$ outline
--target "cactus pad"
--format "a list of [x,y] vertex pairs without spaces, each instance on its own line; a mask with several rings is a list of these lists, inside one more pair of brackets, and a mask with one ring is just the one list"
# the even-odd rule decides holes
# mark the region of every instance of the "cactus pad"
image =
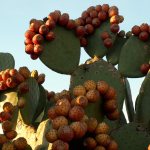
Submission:
[[[80,45],[79,40],[72,31],[65,29],[62,27],[57,25],[55,29],[54,30],[55,35],[56,33],[56,38],[52,41],[51,42],[47,42],[45,41],[43,45],[44,47],[44,52],[41,54],[40,59],[46,66],[55,71],[59,73],[66,74],[71,74],[77,67],[79,63],[80,55]],[[69,64],[68,62],[69,60]]]
[[89,56],[93,58],[95,56],[102,58],[107,52],[109,50],[104,46],[103,41],[101,38],[101,34],[106,31],[111,35],[113,42],[115,41],[115,36],[116,38],[115,34],[110,31],[110,24],[108,20],[107,22],[103,22],[101,26],[95,30],[95,31],[92,35],[87,37],[88,42],[88,46],[84,48],[86,49],[85,50]]
[[11,69],[14,68],[15,64],[15,61],[12,55],[8,53],[0,53],[0,71],[7,69]]
[[131,36],[128,40],[124,45],[121,51],[119,62],[119,70],[122,75],[126,77],[136,78],[137,77],[141,77],[145,75],[141,73],[140,68],[142,64],[149,63],[150,57],[150,40],[146,42],[143,42],[136,37],[135,36]]
[[138,124],[134,123],[129,123],[131,124],[128,124],[122,127],[117,130],[116,130],[113,132],[112,133],[113,138],[115,139],[119,146],[118,150],[147,150],[150,140],[150,136],[149,135],[146,131],[146,129],[142,126]]
[[109,62],[114,65],[118,64],[121,51],[121,50],[123,46],[127,40],[126,38],[118,36],[116,36],[116,39],[112,48],[111,47],[106,55],[108,62]]

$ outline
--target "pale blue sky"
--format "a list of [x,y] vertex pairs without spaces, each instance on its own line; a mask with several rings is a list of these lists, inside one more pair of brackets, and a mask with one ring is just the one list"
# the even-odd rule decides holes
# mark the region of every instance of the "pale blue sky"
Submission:
[[[60,91],[64,89],[68,89],[69,85],[69,76],[56,73],[44,66],[40,60],[34,61],[30,59],[29,55],[26,55],[24,51],[24,32],[28,29],[29,21],[32,18],[41,19],[45,17],[52,11],[57,9],[70,14],[70,18],[76,19],[81,15],[82,11],[88,8],[89,6],[94,5],[107,3],[111,5],[115,5],[119,7],[120,14],[124,16],[125,20],[121,25],[121,29],[124,29],[125,31],[129,31],[133,25],[137,24],[146,23],[146,22],[150,24],[150,17],[149,19],[150,11],[150,1],[148,0],[108,0],[100,0],[102,1],[96,0],[56,0],[23,0],[25,1],[17,0],[1,0],[0,7],[0,52],[8,52],[12,53],[15,58],[16,62],[16,68],[23,66],[27,66],[30,70],[37,69],[41,73],[46,73],[46,81],[44,85],[46,89],[56,91]],[[134,100],[138,92],[139,88],[143,79],[131,79],[130,81],[132,88],[133,96]],[[88,58],[89,58],[82,49],[81,62],[83,62]]]

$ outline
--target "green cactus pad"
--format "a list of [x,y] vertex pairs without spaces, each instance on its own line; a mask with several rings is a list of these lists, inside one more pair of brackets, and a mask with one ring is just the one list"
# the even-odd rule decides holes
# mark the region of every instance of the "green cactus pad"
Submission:
[[59,73],[66,74],[71,74],[77,67],[79,63],[80,57],[80,45],[79,40],[71,30],[68,30],[60,26],[56,26],[55,30],[54,28],[54,33],[56,34],[56,38],[52,41],[51,42],[47,42],[45,41],[43,45],[44,47],[44,52],[41,54],[40,59],[47,67]]
[[10,53],[0,53],[0,71],[8,69],[10,69],[14,68],[15,64],[15,61],[13,57]]
[[113,121],[109,120],[106,116],[103,121],[104,122],[108,124],[110,128],[110,132],[112,132],[112,131],[117,129],[125,125],[126,123],[127,125],[127,122],[125,116],[123,112],[121,112],[121,115],[119,120]]
[[37,82],[34,78],[28,78],[26,81],[29,86],[29,92],[25,94],[20,96],[19,99],[24,99],[26,103],[24,108],[20,109],[21,115],[23,119],[24,123],[29,124],[33,123],[31,122],[34,121],[33,118],[36,112],[38,106],[40,93],[39,86]]
[[102,58],[107,52],[109,50],[104,46],[103,41],[101,38],[101,34],[106,31],[107,32],[111,35],[113,41],[114,43],[116,35],[111,32],[110,29],[110,24],[108,20],[107,22],[103,22],[101,26],[95,30],[95,31],[92,35],[87,37],[88,45],[89,46],[85,47],[85,50],[89,56],[93,58],[95,56]]
[[39,99],[38,104],[35,115],[34,114],[33,120],[36,120],[37,118],[42,112],[43,111],[46,104],[47,99],[47,95],[45,90],[43,86],[41,85],[39,85],[40,95]]
[[[74,72],[71,77],[70,88],[71,92],[75,86],[79,85],[83,85],[83,83],[87,80],[93,80],[97,82],[97,81],[102,80],[106,81],[109,85],[116,89],[117,95],[118,105],[120,112],[122,109],[123,103],[125,95],[124,83],[118,71],[110,64],[103,60],[100,60],[92,64],[86,64],[79,66],[80,67],[76,70]],[[96,117],[98,116],[100,122],[103,118],[103,111],[101,108],[101,101],[102,103],[101,99],[98,103],[92,104],[87,108],[87,113],[89,116]],[[92,112],[94,111],[95,113]]]
[[129,123],[131,124],[128,124],[116,130],[111,134],[112,136],[118,144],[119,146],[118,150],[147,150],[148,148],[149,143],[150,145],[150,135],[147,133],[145,128],[138,124],[134,123]]
[[144,80],[140,89],[140,92],[137,98],[136,103],[136,116],[135,118],[137,122],[144,123],[149,123],[150,119],[150,91],[149,93],[150,85],[150,72],[148,72],[148,73]]
[[119,61],[119,65],[118,67],[120,72],[123,76],[128,77],[135,78],[144,76],[145,75],[141,73],[140,69],[141,65],[145,63],[149,63],[150,57],[150,40],[146,42],[142,42],[142,41],[137,38],[139,37],[131,36],[127,41],[122,48]]
[[116,39],[112,48],[109,49],[107,55],[106,53],[106,57],[108,61],[109,62],[114,65],[118,64],[121,51],[121,50],[123,46],[127,40],[126,38],[118,36],[116,36]]

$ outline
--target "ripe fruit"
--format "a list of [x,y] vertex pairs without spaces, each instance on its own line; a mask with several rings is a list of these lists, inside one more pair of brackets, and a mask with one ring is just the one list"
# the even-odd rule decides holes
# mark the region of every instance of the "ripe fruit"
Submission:
[[97,147],[93,150],[106,150],[105,147],[101,146],[95,146]]
[[18,108],[20,108],[21,109],[25,107],[26,102],[25,99],[21,98],[20,97],[17,104]]
[[91,133],[93,133],[95,130],[98,124],[98,122],[96,118],[90,118],[86,121],[87,127],[87,131]]
[[12,122],[11,122],[7,120],[8,121],[4,121],[2,124],[2,128],[4,132],[8,132],[12,130]]
[[15,150],[14,144],[10,142],[7,142],[3,144],[2,149],[3,150]]
[[37,79],[38,84],[43,84],[45,80],[45,74],[40,74]]
[[82,19],[84,19],[85,20],[88,16],[89,18],[89,13],[87,11],[83,11],[81,15]]
[[46,25],[41,25],[39,29],[39,33],[43,35],[46,35],[49,31],[49,27]]
[[4,113],[5,112],[12,113],[14,110],[14,106],[9,102],[5,102],[3,106]]
[[40,21],[36,20],[34,22],[30,24],[29,30],[34,31],[32,32],[38,33],[39,31],[40,26],[42,25]]
[[79,96],[75,99],[71,101],[75,101],[74,102],[72,106],[76,105],[79,106],[83,107],[84,108],[88,105],[88,101],[86,97],[84,96]]
[[86,94],[86,90],[84,86],[80,85],[79,85],[75,87],[74,87],[73,91],[73,95],[76,96],[81,96]]
[[101,99],[99,98],[101,98],[98,90],[89,90],[86,94],[86,96],[88,100],[88,102],[94,103],[95,102],[99,100]]
[[139,39],[143,41],[147,41],[149,37],[149,36],[148,32],[143,31],[143,33],[142,31],[139,35]]
[[56,23],[57,23],[61,15],[61,12],[59,10],[55,10],[55,11],[50,13],[48,16],[48,17],[50,20],[54,20],[55,22]]
[[106,100],[113,99],[117,98],[116,97],[116,91],[113,87],[109,87],[108,91],[107,92],[104,96]]
[[19,69],[19,73],[25,78],[29,78],[30,76],[30,70],[26,67],[20,67]]
[[80,37],[80,46],[82,47],[86,47],[88,44],[88,42],[86,38],[82,37],[81,39]]
[[46,140],[50,143],[51,143],[57,140],[58,138],[57,134],[57,130],[54,129],[50,129],[45,135]]
[[118,24],[112,24],[110,27],[111,32],[115,33],[119,33],[118,32],[120,28]]
[[70,126],[73,130],[74,132],[74,137],[75,139],[82,138],[85,134],[86,132],[85,127],[82,122],[72,122]]
[[0,117],[2,118],[2,121],[10,120],[12,117],[12,115],[10,113],[6,112],[4,112],[4,111],[0,113]]
[[81,107],[79,106],[75,106],[71,108],[69,112],[69,118],[74,121],[79,121],[83,118],[84,114],[84,109]]
[[103,4],[102,7],[102,11],[105,11],[107,13],[109,10],[109,5],[107,4]]
[[34,48],[34,54],[39,55],[43,52],[44,48],[42,45],[35,45]]
[[32,54],[34,51],[34,45],[33,44],[29,44],[25,46],[25,52],[28,54]]
[[20,94],[24,94],[28,92],[29,92],[29,84],[28,86],[27,82],[23,82],[19,84],[18,87],[18,91]]
[[56,25],[54,20],[50,19],[48,19],[45,24],[47,27],[48,25],[49,30],[53,30],[54,29]]
[[111,17],[117,15],[118,15],[118,9],[109,9],[109,17]]
[[87,149],[91,149],[92,150],[96,147],[97,143],[95,139],[91,137],[87,137],[84,141],[83,144]]
[[104,11],[100,11],[98,14],[98,18],[102,21],[108,20],[107,19],[107,13]]
[[9,72],[5,71],[7,72],[2,73],[2,80],[5,81],[10,77],[10,76]]
[[67,99],[63,98],[64,99],[61,99],[56,102],[55,109],[56,114],[62,116],[67,116],[71,107],[71,105],[69,101]]
[[98,13],[99,12],[102,10],[102,6],[100,5],[96,5],[95,9]]
[[14,141],[14,145],[17,149],[24,150],[26,149],[28,145],[27,146],[27,142],[25,138],[21,137],[15,140]]
[[93,10],[89,13],[91,18],[96,18],[98,15],[97,11],[95,10]]
[[117,15],[113,16],[110,18],[110,23],[113,24],[119,24],[120,22],[120,17]]
[[75,21],[75,25],[76,27],[80,26],[84,26],[85,24],[84,18],[83,20],[80,16],[80,18],[77,18]]
[[106,32],[103,32],[100,36],[102,40],[104,40],[108,38],[110,38],[110,34],[109,33],[105,31]]
[[69,146],[68,143],[64,142],[61,140],[56,140],[52,145],[52,150],[69,150]]
[[92,24],[92,18],[90,17],[88,17],[85,19],[85,23],[88,24]]
[[11,88],[15,88],[17,85],[17,84],[14,79],[15,78],[11,77],[7,79],[6,82],[7,87]]
[[143,33],[143,31],[148,32],[149,30],[149,25],[146,23],[144,23],[140,25],[140,29]]
[[86,34],[92,34],[94,32],[94,28],[91,24],[87,24],[86,26],[85,24],[85,28]]
[[32,38],[32,42],[35,44],[42,44],[44,40],[43,36],[41,34],[37,34]]
[[53,119],[57,117],[56,111],[55,110],[55,106],[51,107],[48,109],[48,115],[49,119]]
[[136,36],[138,36],[140,34],[141,30],[139,26],[136,25],[132,27],[132,33]]
[[25,37],[28,39],[32,40],[32,39],[36,33],[30,30],[27,30],[25,33]]
[[3,144],[7,142],[8,140],[5,135],[1,134],[0,135],[0,144]]
[[33,53],[33,54],[30,55],[31,59],[34,60],[38,59],[39,56]]
[[118,143],[117,145],[116,141],[112,140],[111,141],[107,147],[108,150],[118,150]]
[[85,81],[83,85],[84,85],[84,86],[87,91],[90,90],[95,90],[96,89],[96,85],[95,81],[91,80],[86,80],[88,81]]
[[104,41],[104,46],[107,48],[111,48],[113,45],[112,39],[110,38],[106,38]]
[[109,135],[105,134],[98,134],[96,137],[96,141],[97,141],[99,145],[101,145],[105,147],[105,146],[109,146],[107,145],[109,144],[111,140]]
[[66,28],[70,30],[74,29],[76,27],[75,22],[74,20],[69,20],[67,24]]
[[12,139],[16,138],[17,134],[18,133],[14,130],[10,131],[5,133],[6,137],[10,140],[14,140]]
[[108,112],[106,113],[111,112],[115,111],[116,108],[117,110],[117,101],[113,99],[111,100],[109,100],[104,103],[104,108],[105,112]]
[[118,109],[117,108],[114,112],[110,113],[107,114],[107,118],[111,120],[116,120],[120,118],[120,114]]
[[78,26],[76,29],[76,35],[79,37],[81,37],[85,35],[86,31],[84,26]]
[[100,26],[101,22],[98,18],[94,18],[93,20],[92,18],[92,25],[96,28]]
[[7,88],[7,87],[4,81],[0,81],[0,91],[8,89]]
[[109,129],[110,129],[108,125],[104,122],[100,122],[102,123],[99,123],[95,130],[95,134],[108,134],[109,133]]
[[65,142],[68,142],[72,140],[74,136],[74,132],[72,128],[69,126],[61,126],[58,130],[58,138]]
[[62,26],[66,26],[68,23],[69,19],[69,15],[66,13],[65,13],[61,15],[59,19],[59,24]]
[[150,68],[150,64],[142,64],[140,68],[140,70],[143,74],[147,74]]
[[63,116],[60,116],[56,117],[56,118],[52,120],[52,127],[57,130],[58,128],[59,130],[59,127],[63,126],[68,125],[68,120]]
[[50,31],[45,37],[47,41],[51,41],[55,39],[56,37],[54,32]]

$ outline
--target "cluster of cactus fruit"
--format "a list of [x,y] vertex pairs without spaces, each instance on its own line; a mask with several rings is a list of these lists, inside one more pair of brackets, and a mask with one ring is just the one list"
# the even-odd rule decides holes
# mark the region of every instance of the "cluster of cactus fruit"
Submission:
[[[99,150],[128,150],[126,149],[139,150],[148,149],[150,142],[150,132],[149,123],[150,119],[149,98],[150,73],[148,72],[150,68],[150,41],[149,37],[150,31],[150,26],[145,23],[134,26],[130,31],[126,33],[122,30],[120,31],[119,23],[123,23],[124,17],[119,15],[119,9],[115,6],[109,6],[107,3],[102,5],[92,6],[83,12],[80,17],[74,20],[69,18],[69,14],[60,12],[59,10],[55,10],[42,20],[32,19],[30,22],[29,28],[25,33],[25,52],[30,55],[33,60],[38,58],[49,68],[58,73],[71,75],[70,84],[69,89],[56,93],[52,91],[48,92],[43,86],[45,79],[45,74],[40,74],[35,70],[31,72],[27,67],[22,67],[15,69],[15,62],[13,56],[8,53],[0,53],[0,123],[2,124],[3,134],[0,134],[0,149],[5,150]],[[132,96],[129,83],[127,78],[137,78],[145,76],[145,77],[135,104],[135,110],[133,106]],[[79,65],[81,46],[85,50],[90,57],[84,64]],[[129,122],[127,123],[123,110],[123,103],[125,102]],[[106,55],[106,60],[102,59]],[[118,64],[118,69],[114,66]]]

